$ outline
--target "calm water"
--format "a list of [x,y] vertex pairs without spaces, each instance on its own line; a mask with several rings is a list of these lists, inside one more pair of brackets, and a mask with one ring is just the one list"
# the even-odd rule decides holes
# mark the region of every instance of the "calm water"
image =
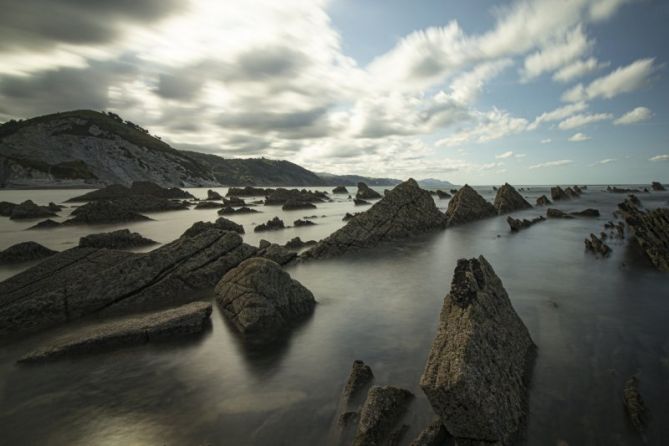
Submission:
[[[550,220],[513,235],[502,216],[333,260],[308,262],[287,268],[291,275],[313,291],[319,303],[313,316],[277,344],[262,350],[245,345],[214,310],[211,330],[197,339],[177,344],[150,345],[34,367],[17,367],[13,362],[39,341],[55,336],[57,329],[0,349],[0,445],[326,445],[340,392],[354,359],[363,359],[373,367],[377,384],[396,384],[412,390],[417,396],[407,420],[412,429],[405,438],[406,445],[433,415],[417,384],[438,323],[438,315],[458,258],[485,255],[502,279],[515,308],[527,326],[539,350],[532,380],[527,438],[530,445],[555,445],[561,440],[571,445],[612,445],[645,444],[627,424],[622,403],[622,387],[626,378],[639,371],[642,393],[652,413],[646,444],[669,444],[669,275],[652,271],[645,259],[623,242],[611,242],[613,256],[603,260],[584,253],[583,239],[591,232],[599,232],[623,196],[601,192],[601,187],[591,187],[582,199],[555,206],[570,211],[596,206],[603,214],[599,219]],[[0,218],[0,250],[20,241],[33,240],[59,251],[74,246],[84,234],[127,227],[164,244],[176,238],[195,221],[216,219],[216,209],[149,214],[155,221],[120,226],[65,228],[48,231],[23,231],[35,222],[18,223]],[[322,238],[341,226],[345,212],[360,211],[342,195],[335,202],[320,204],[316,210],[283,212],[279,207],[258,207],[264,213],[232,217],[247,228],[246,241],[254,245],[262,238],[281,243],[298,235],[304,240]],[[289,225],[296,218],[318,214],[317,226],[254,235],[251,227],[278,214]],[[17,201],[30,198],[40,203],[61,202],[82,192],[70,191],[2,191],[0,200]],[[666,206],[669,193],[640,194],[647,207]],[[547,188],[534,188],[525,194],[531,202]],[[539,209],[520,212],[513,216],[532,217],[546,211]],[[0,270],[1,279],[16,273],[20,268]],[[487,199],[493,199],[492,188],[479,188]],[[204,198],[207,189],[192,189],[192,194]],[[446,208],[448,200],[438,200],[439,207]]]

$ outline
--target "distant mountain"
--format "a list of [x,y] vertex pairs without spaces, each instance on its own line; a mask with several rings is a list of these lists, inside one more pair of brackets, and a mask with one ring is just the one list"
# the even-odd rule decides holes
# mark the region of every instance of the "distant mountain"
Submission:
[[348,186],[353,186],[358,184],[358,182],[363,182],[370,186],[393,186],[401,183],[402,180],[390,178],[379,178],[367,177],[356,175],[338,175],[322,172],[315,173],[329,186],[335,186],[339,185]]
[[451,182],[432,178],[418,180],[419,185],[425,188],[432,188],[436,189],[441,188],[450,188],[454,186]]

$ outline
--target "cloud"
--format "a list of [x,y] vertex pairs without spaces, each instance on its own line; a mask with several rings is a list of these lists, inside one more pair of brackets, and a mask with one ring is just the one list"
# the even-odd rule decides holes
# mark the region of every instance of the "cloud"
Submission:
[[526,157],[526,154],[515,154],[514,157],[517,158],[522,158]]
[[655,58],[647,58],[645,59],[640,59],[624,67],[620,67],[607,75],[594,80],[587,87],[582,84],[577,85],[563,94],[562,99],[568,102],[575,102],[600,98],[609,99],[621,94],[631,92],[639,89],[648,84],[651,76],[656,70],[654,63]]
[[613,159],[609,158],[610,159],[603,159],[589,165],[592,167],[600,165],[604,165],[612,163],[617,161],[617,159]]
[[669,161],[669,154],[660,154],[662,155],[657,155],[650,158],[649,161]]
[[575,61],[570,64],[565,66],[556,72],[553,76],[554,81],[566,83],[590,73],[606,67],[611,64],[608,62],[599,62],[595,57],[591,57],[586,60],[579,60]]
[[556,167],[568,165],[573,163],[573,161],[571,160],[558,160],[554,161],[551,161],[537,164],[529,166],[528,168],[533,170],[534,169]]
[[473,102],[482,91],[486,83],[512,64],[511,59],[503,59],[496,61],[484,63],[477,66],[472,70],[461,75],[455,78],[450,85],[451,95],[455,101],[466,104]]
[[614,125],[627,125],[636,123],[648,120],[652,118],[652,114],[651,110],[645,107],[636,107],[636,108],[626,113],[614,121]]
[[504,159],[509,158],[513,156],[513,152],[512,151],[508,151],[501,154],[495,156],[495,158],[500,159]]
[[577,133],[573,135],[568,139],[571,142],[582,142],[587,141],[591,139],[590,137],[582,133]]
[[565,130],[573,129],[587,125],[591,123],[612,119],[614,115],[607,113],[600,113],[598,114],[580,114],[572,116],[562,121],[558,126],[560,129]]
[[514,117],[504,110],[494,109],[488,112],[476,112],[471,115],[476,125],[471,128],[459,131],[445,138],[440,139],[436,143],[437,146],[457,146],[469,142],[483,143],[498,139],[508,135],[519,133],[523,131],[527,128],[528,123],[527,119]]
[[534,120],[528,127],[529,130],[534,130],[542,123],[562,120],[576,113],[587,109],[588,105],[584,102],[578,102],[573,104],[569,104],[555,109],[549,112],[543,113]]
[[552,139],[550,138],[545,138],[540,141],[541,144],[548,144],[552,142]]
[[551,43],[540,50],[526,57],[521,74],[522,79],[526,81],[533,79],[546,72],[550,72],[566,65],[590,50],[595,43],[587,38],[581,26],[577,26],[574,30],[563,36],[560,36],[559,40]]

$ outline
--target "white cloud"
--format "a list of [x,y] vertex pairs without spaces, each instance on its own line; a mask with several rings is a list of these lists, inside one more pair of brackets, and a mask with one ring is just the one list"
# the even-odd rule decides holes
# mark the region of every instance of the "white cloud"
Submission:
[[608,158],[610,159],[603,159],[589,165],[592,167],[600,165],[604,165],[616,162],[617,160],[618,159],[614,159]]
[[662,155],[657,155],[650,158],[649,161],[669,161],[669,154],[660,154]]
[[523,131],[527,128],[528,123],[526,119],[514,117],[507,112],[496,108],[488,112],[476,112],[472,113],[472,117],[476,124],[470,129],[459,131],[445,138],[441,139],[436,142],[436,146],[457,146],[472,141],[478,143],[482,143],[498,139],[508,135],[519,133]]
[[607,75],[594,80],[586,87],[582,84],[577,85],[563,94],[562,99],[568,102],[575,102],[600,98],[610,99],[620,94],[634,91],[648,84],[650,76],[657,70],[654,64],[654,58],[647,58],[645,59],[640,59],[624,67],[620,67]]
[[591,139],[590,137],[584,134],[579,132],[571,136],[568,140],[571,142],[582,142],[587,141]]
[[501,154],[495,156],[495,158],[500,159],[504,159],[509,158],[513,156],[513,152],[512,151],[508,151]]
[[548,144],[552,142],[552,139],[550,138],[545,138],[540,141],[541,144]]
[[613,115],[609,113],[600,113],[598,114],[580,114],[572,116],[562,121],[558,126],[561,130],[567,130],[576,128],[580,127],[596,122],[612,119]]
[[550,122],[562,120],[576,113],[587,109],[588,105],[584,102],[578,102],[573,104],[569,104],[544,113],[539,116],[529,125],[528,130],[535,130],[539,125],[545,122]]
[[636,108],[626,113],[619,118],[614,121],[614,125],[627,125],[636,123],[648,120],[652,118],[652,113],[650,109],[646,107],[636,107]]
[[529,165],[529,169],[535,169],[553,167],[563,166],[568,165],[573,163],[573,161],[571,160],[557,160],[555,161],[551,161],[537,164],[530,166]]
[[559,40],[548,45],[536,52],[526,57],[521,75],[524,81],[530,80],[535,78],[546,72],[550,72],[564,66],[590,50],[595,42],[588,40],[586,35],[584,34],[581,26],[577,26],[574,30],[563,36],[560,36]]
[[522,158],[526,157],[526,154],[515,154],[514,157],[517,158]]
[[607,62],[600,63],[595,57],[591,57],[586,60],[578,60],[570,64],[565,66],[553,74],[553,80],[565,83],[600,69],[603,69],[611,64]]
[[471,103],[482,91],[486,82],[498,75],[506,68],[512,64],[511,59],[503,59],[501,60],[480,64],[472,70],[457,77],[451,83],[450,88],[452,92],[451,96],[458,102],[463,103]]

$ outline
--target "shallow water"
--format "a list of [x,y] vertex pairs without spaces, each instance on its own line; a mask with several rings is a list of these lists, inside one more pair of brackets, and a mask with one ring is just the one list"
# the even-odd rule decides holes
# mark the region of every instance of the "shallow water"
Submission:
[[[669,275],[655,272],[644,258],[625,242],[610,242],[614,252],[609,259],[597,259],[584,252],[583,239],[591,232],[598,233],[624,195],[601,193],[601,187],[591,187],[581,199],[554,206],[568,211],[596,207],[603,213],[598,219],[550,220],[511,235],[502,216],[331,260],[300,263],[286,269],[313,292],[319,303],[312,317],[275,345],[262,349],[244,344],[215,309],[210,330],[197,339],[175,344],[151,345],[32,367],[17,367],[13,362],[38,342],[54,336],[58,329],[0,348],[0,444],[97,445],[161,444],[170,445],[307,445],[326,444],[340,393],[354,359],[362,359],[373,368],[377,383],[404,386],[417,394],[408,418],[411,429],[404,439],[407,445],[433,415],[417,384],[437,327],[439,311],[458,258],[485,255],[502,280],[514,306],[539,347],[531,384],[527,440],[530,445],[554,445],[561,439],[570,445],[643,444],[643,439],[628,427],[622,403],[622,385],[629,376],[639,371],[642,394],[653,415],[646,436],[647,445],[669,443]],[[75,245],[81,235],[126,227],[164,244],[175,239],[196,220],[215,220],[216,209],[149,214],[155,221],[108,227],[70,227],[47,231],[23,231],[35,222],[16,223],[0,218],[0,250],[20,241],[34,240],[59,251]],[[343,214],[360,210],[343,196],[335,196],[336,202],[320,204],[316,210],[282,212],[280,207],[258,207],[264,213],[231,217],[246,227],[245,241],[256,245],[260,238],[282,243],[298,235],[304,240],[323,238],[342,225]],[[39,203],[61,202],[82,192],[70,191],[2,191],[0,199],[15,202],[30,198]],[[294,219],[317,214],[317,226],[254,234],[251,227],[278,215],[291,225]],[[639,194],[646,207],[666,206],[669,193]],[[531,203],[548,188],[534,188],[525,194]],[[528,218],[546,212],[539,208],[512,214]],[[28,265],[0,271],[3,279]],[[204,198],[207,189],[191,189],[192,194]],[[478,189],[492,201],[492,188]],[[443,209],[449,201],[436,200]]]

